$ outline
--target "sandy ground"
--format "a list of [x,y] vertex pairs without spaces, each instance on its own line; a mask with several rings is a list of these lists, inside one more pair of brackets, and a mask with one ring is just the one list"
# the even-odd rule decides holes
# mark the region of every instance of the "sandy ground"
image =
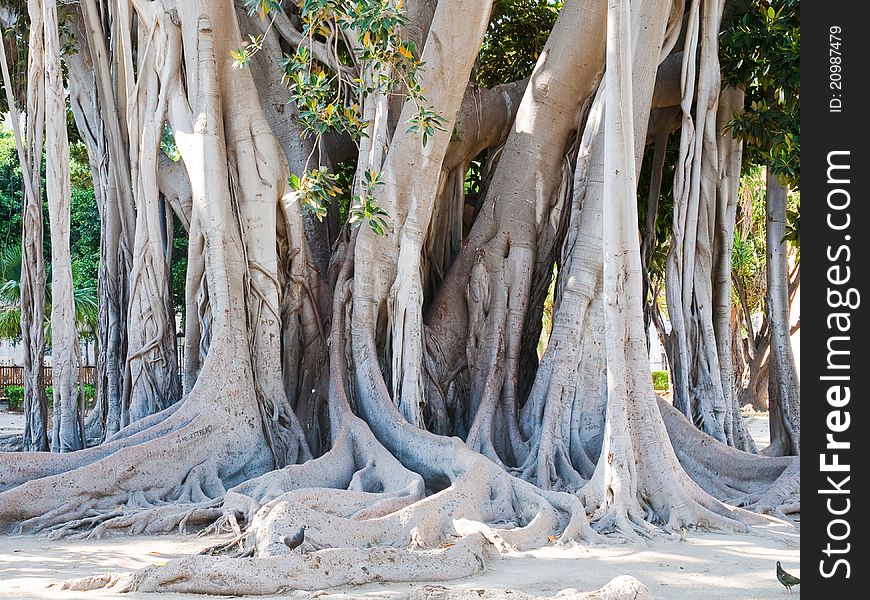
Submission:
[[[684,540],[654,539],[642,545],[614,544],[563,548],[547,547],[528,553],[518,553],[493,560],[482,574],[450,583],[450,590],[502,590],[504,597],[510,598],[509,590],[549,597],[566,588],[575,588],[582,591],[596,589],[618,575],[630,574],[645,584],[658,600],[727,600],[781,599],[789,596],[775,578],[775,561],[780,559],[787,570],[799,576],[799,532],[782,526],[769,526],[748,534],[689,533]],[[0,537],[0,597],[33,600],[75,599],[178,600],[202,597],[171,593],[156,596],[142,593],[82,592],[61,591],[55,582],[97,573],[121,572],[189,554],[214,543],[216,539],[191,536],[123,537],[97,541],[62,540],[57,542],[34,536]],[[428,585],[424,582],[412,584],[373,584],[335,589],[330,594],[296,593],[284,597],[307,598],[401,598]],[[444,582],[430,584],[436,590],[444,586]]]
[[[645,584],[657,600],[749,600],[799,598],[799,587],[790,594],[775,579],[775,562],[779,559],[788,571],[800,576],[800,529],[778,524],[754,528],[751,534],[719,533],[690,531],[681,540],[662,536],[639,544],[576,545],[569,547],[547,546],[532,552],[511,554],[488,563],[485,571],[476,576],[451,582],[448,590],[443,582],[405,584],[373,584],[333,589],[327,594],[321,591],[293,592],[280,596],[287,598],[380,598],[399,599],[424,592],[423,597],[449,599],[453,593],[490,591],[486,596],[510,598],[517,591],[549,599],[568,587],[583,591],[596,589],[618,575],[632,575]],[[216,543],[223,538],[173,535],[157,536],[116,537],[102,540],[50,540],[43,536],[0,536],[0,598],[31,600],[145,600],[189,600],[203,597],[181,594],[119,594],[111,592],[73,592],[59,590],[59,581],[100,573],[119,573],[191,554]],[[763,413],[746,414],[752,433],[760,447],[767,445],[767,415]],[[0,414],[0,433],[20,427],[16,415]]]
[[22,432],[24,429],[24,421],[23,414],[19,413],[12,413],[4,411],[0,411],[0,436],[13,433]]

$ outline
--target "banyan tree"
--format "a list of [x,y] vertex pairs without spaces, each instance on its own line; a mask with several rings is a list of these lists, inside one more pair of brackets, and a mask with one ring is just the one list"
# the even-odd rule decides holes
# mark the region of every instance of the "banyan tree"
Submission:
[[[237,534],[214,552],[119,578],[96,577],[75,584],[83,589],[111,584],[129,589],[248,593],[355,581],[453,578],[479,570],[488,549],[531,548],[547,540],[595,540],[607,533],[629,538],[694,527],[737,530],[799,508],[797,457],[750,454],[733,379],[730,263],[743,147],[728,125],[743,106],[743,90],[721,82],[718,47],[724,0],[564,0],[529,77],[485,87],[475,80],[481,46],[500,17],[498,2],[391,0],[78,0],[27,0],[18,18],[29,23],[27,89],[14,89],[6,69],[4,83],[26,181],[24,340],[30,357],[25,451],[0,454],[0,529],[70,535],[204,528]],[[76,329],[65,312],[69,261],[63,221],[68,205],[66,101],[89,158],[100,216],[98,398],[86,415],[76,395]],[[665,290],[673,329],[674,403],[656,397],[650,377],[644,312],[648,240],[638,223],[638,198],[657,197],[663,157],[651,191],[639,184],[644,155],[678,139]],[[40,384],[43,266],[39,157],[45,151],[52,253],[53,432]],[[178,331],[170,275],[176,223],[188,239],[183,318]],[[304,524],[306,557],[290,554],[280,538]],[[550,292],[553,320],[541,356],[542,314]],[[465,183],[471,162],[483,171],[475,194]],[[795,421],[799,398],[782,399],[787,424]]]

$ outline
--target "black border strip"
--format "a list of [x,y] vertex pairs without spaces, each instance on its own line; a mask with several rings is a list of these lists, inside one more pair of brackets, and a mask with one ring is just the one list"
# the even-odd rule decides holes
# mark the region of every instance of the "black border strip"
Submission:
[[[870,222],[866,217],[870,174],[870,115],[870,98],[865,81],[870,60],[870,30],[859,9],[865,3],[854,1],[828,2],[805,0],[801,7],[801,172],[801,217],[802,308],[801,337],[802,456],[801,590],[814,598],[823,591],[829,597],[858,598],[867,593],[863,570],[870,541],[866,536],[867,498],[857,488],[867,489],[870,471],[867,467],[867,383],[862,375],[868,371],[865,347],[868,341],[867,315],[869,302]],[[821,462],[834,463],[834,454],[839,465],[849,465],[848,471],[824,471]],[[828,447],[828,434],[848,447]],[[828,170],[829,162],[850,168]],[[836,74],[836,56],[840,56],[841,75]],[[850,353],[831,355],[830,348]],[[834,306],[841,300],[852,306]],[[830,368],[829,360],[843,368]],[[849,317],[831,317],[835,312]],[[846,411],[850,424],[845,427]],[[849,387],[849,402],[844,400]]]

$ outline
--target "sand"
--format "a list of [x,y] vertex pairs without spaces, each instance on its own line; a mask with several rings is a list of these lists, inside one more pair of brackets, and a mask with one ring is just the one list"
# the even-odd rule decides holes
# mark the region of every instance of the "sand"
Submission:
[[[515,553],[490,561],[482,574],[448,583],[374,584],[336,588],[328,591],[290,592],[283,598],[406,598],[410,596],[446,599],[464,592],[486,593],[486,598],[518,596],[517,591],[549,599],[563,589],[594,590],[619,575],[631,575],[645,584],[657,600],[749,600],[799,598],[799,588],[795,588],[790,596],[775,578],[775,562],[779,559],[788,571],[800,577],[799,526],[774,524],[755,528],[748,534],[688,531],[682,539],[662,536],[639,544],[576,545],[568,547],[546,546],[533,552]],[[85,592],[62,591],[57,584],[61,581],[99,573],[121,573],[197,552],[226,538],[172,535],[164,536],[126,536],[97,540],[50,540],[45,536],[0,536],[0,597],[27,600],[106,600],[115,598],[129,600],[188,600],[204,596],[170,593],[157,596],[143,593]],[[760,447],[766,445],[767,414],[760,413],[747,414],[750,430]],[[17,427],[16,420],[0,413],[0,430]]]
[[0,411],[0,436],[16,433],[23,432],[24,428],[24,418],[22,413],[15,413],[3,411]]

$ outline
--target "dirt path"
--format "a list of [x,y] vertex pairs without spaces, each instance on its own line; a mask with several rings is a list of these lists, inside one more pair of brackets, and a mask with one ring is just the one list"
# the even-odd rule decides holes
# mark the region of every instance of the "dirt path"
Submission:
[[[775,561],[780,559],[789,571],[799,574],[799,532],[780,526],[768,526],[750,534],[689,533],[684,540],[655,539],[642,546],[619,544],[561,548],[547,547],[528,553],[519,553],[492,561],[485,572],[477,576],[445,584],[374,584],[336,589],[328,593],[293,592],[283,598],[406,598],[410,596],[448,599],[465,591],[487,590],[499,597],[510,597],[509,590],[548,598],[569,587],[583,591],[596,589],[618,575],[630,574],[648,586],[655,598],[663,600],[727,600],[782,599],[785,591],[775,578]],[[123,572],[150,564],[156,564],[197,551],[217,541],[193,536],[154,536],[120,537],[96,541],[66,540],[52,541],[42,537],[18,536],[0,538],[0,597],[27,600],[144,600],[189,600],[203,597],[183,594],[118,594],[110,592],[72,592],[60,590],[56,582],[96,573]]]

